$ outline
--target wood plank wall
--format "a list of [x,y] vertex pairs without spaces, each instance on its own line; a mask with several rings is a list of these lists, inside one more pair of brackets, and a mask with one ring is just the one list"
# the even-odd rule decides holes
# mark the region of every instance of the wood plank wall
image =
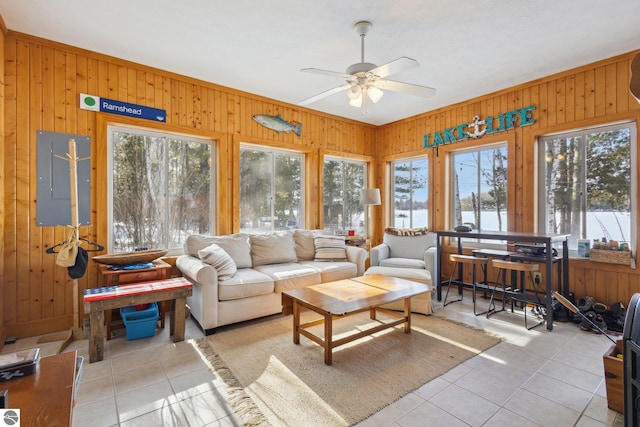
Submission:
[[[430,165],[429,229],[449,229],[447,202],[447,156],[452,150],[507,141],[509,158],[508,229],[518,231],[533,231],[535,226],[536,198],[534,180],[535,156],[534,149],[536,136],[629,120],[640,121],[640,105],[629,92],[630,62],[637,51],[494,93],[387,125],[378,130],[376,185],[388,189],[388,163],[396,159],[417,155],[428,156]],[[606,304],[622,301],[626,305],[634,292],[640,292],[640,269],[575,259],[570,262],[570,287],[578,297],[589,295]],[[472,140],[440,146],[436,157],[435,149],[423,149],[423,136],[452,127],[471,122],[476,114],[484,118],[524,107],[535,105],[535,124]],[[443,277],[449,278],[451,265],[444,265],[442,273]],[[383,201],[384,212],[388,212],[388,201]],[[640,229],[640,223],[636,217],[635,229]],[[382,229],[385,223],[378,223],[377,228]],[[640,159],[636,158],[636,164],[640,165]],[[446,247],[450,253],[454,248]]]
[[[4,106],[4,53],[5,37],[7,33],[7,29],[4,21],[0,15],[0,241],[4,243],[5,194],[4,187],[5,171],[4,169],[5,161],[4,139],[5,133]],[[3,348],[6,337],[6,328],[4,322],[4,288],[1,284],[5,282],[4,266],[5,264],[4,257],[5,257],[4,244],[0,244],[0,350]]]
[[[414,155],[429,155],[431,167],[430,229],[446,227],[445,161],[448,147],[441,147],[437,158],[433,150],[422,149],[422,135],[470,121],[475,114],[485,117],[534,104],[537,124],[473,142],[459,143],[455,148],[474,143],[485,144],[507,139],[509,146],[510,182],[515,182],[509,195],[509,229],[532,231],[535,199],[531,183],[533,178],[533,141],[537,135],[629,119],[639,120],[640,107],[628,93],[629,63],[633,54],[624,55],[378,128],[125,61],[22,34],[9,31],[3,41],[4,112],[0,121],[4,128],[0,161],[3,186],[0,190],[2,271],[0,313],[6,334],[24,337],[73,327],[73,297],[69,277],[44,250],[64,239],[64,227],[36,227],[36,131],[41,130],[88,135],[92,143],[91,176],[91,226],[81,227],[81,236],[96,241],[106,241],[106,126],[111,123],[132,125],[217,139],[217,233],[224,234],[238,230],[239,143],[248,142],[296,150],[307,154],[307,227],[321,226],[321,157],[328,153],[369,161],[374,167],[371,177],[375,186],[387,188],[386,165],[391,160]],[[636,270],[585,261],[571,262],[570,276],[576,295],[589,294],[606,303],[628,300],[632,293],[640,291],[639,276]],[[160,124],[78,109],[79,93],[87,93],[167,110],[167,124]],[[276,133],[255,123],[252,114],[281,114],[289,122],[302,122],[302,137]],[[387,211],[384,206],[374,208],[374,240],[379,242]],[[97,267],[91,262],[87,273],[79,282],[80,289],[98,286]]]
[[[307,155],[307,228],[319,227],[322,153],[373,161],[376,133],[376,127],[320,113],[178,75],[22,34],[9,31],[4,42],[5,91],[4,112],[6,127],[3,153],[6,159],[3,170],[5,199],[2,203],[4,234],[0,251],[4,251],[3,279],[0,284],[3,294],[4,323],[8,334],[20,337],[67,329],[73,326],[73,306],[72,283],[65,269],[56,266],[54,255],[45,254],[45,249],[65,240],[65,227],[36,227],[36,131],[41,130],[90,136],[91,141],[91,226],[80,227],[81,236],[104,244],[107,235],[106,126],[111,123],[137,126],[217,139],[217,233],[224,234],[239,230],[239,143],[248,142],[300,151]],[[78,109],[80,92],[167,110],[167,124]],[[279,114],[287,121],[302,124],[302,136],[275,132],[260,125],[252,119],[252,114]],[[99,286],[96,264],[91,261],[87,273],[79,281],[79,290]]]

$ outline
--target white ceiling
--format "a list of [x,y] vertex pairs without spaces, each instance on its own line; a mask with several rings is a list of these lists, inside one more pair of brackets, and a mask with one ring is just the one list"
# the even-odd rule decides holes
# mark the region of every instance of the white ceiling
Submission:
[[361,109],[349,106],[346,92],[337,93],[307,107],[312,109],[376,125],[384,124],[640,48],[640,0],[475,0],[321,0],[188,0],[0,0],[0,13],[9,29],[53,40],[293,104],[343,83],[339,78],[300,72],[302,68],[310,67],[343,72],[350,65],[360,61],[360,39],[352,27],[357,21],[368,20],[374,24],[366,39],[365,61],[380,65],[402,56],[416,59],[421,67],[390,76],[394,80],[437,88],[436,96],[428,99],[389,92],[363,116]]

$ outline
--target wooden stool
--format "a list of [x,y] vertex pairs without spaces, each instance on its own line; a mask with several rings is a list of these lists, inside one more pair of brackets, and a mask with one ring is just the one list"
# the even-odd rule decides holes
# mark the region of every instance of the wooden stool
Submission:
[[[513,312],[514,300],[522,302],[525,316],[525,326],[528,331],[544,323],[544,319],[532,327],[528,327],[527,318],[527,303],[528,299],[526,294],[527,290],[525,273],[527,273],[533,287],[536,287],[532,272],[537,272],[539,268],[538,264],[533,264],[496,259],[492,259],[492,266],[499,269],[496,284],[492,290],[487,317],[499,311],[504,311],[506,297],[510,295],[511,305],[511,311]],[[495,307],[494,295],[498,284],[502,284],[502,310],[496,310]],[[512,271],[512,287],[507,287],[506,282],[506,271]],[[517,282],[517,272],[520,272],[521,281],[522,288],[513,288]],[[538,297],[537,307],[543,305]]]
[[[444,307],[448,304],[447,299],[450,288],[453,283],[459,285],[459,298],[456,300],[448,302],[450,303],[460,301],[462,300],[462,286],[467,285],[471,285],[473,288],[473,293],[474,315],[476,312],[476,288],[478,284],[476,280],[476,266],[480,265],[486,281],[486,269],[488,258],[484,257],[479,257],[457,254],[449,254],[449,260],[455,263],[447,286],[447,290],[443,304]],[[462,265],[464,264],[472,265],[472,282],[471,284],[464,282],[462,276],[463,272]],[[458,271],[459,279],[455,281],[453,278],[457,270]]]
[[[517,254],[517,252],[508,251],[485,248],[481,248],[472,250],[472,254],[477,257],[485,257],[491,259],[495,258],[504,260],[508,260],[512,256]],[[478,287],[480,287],[483,289],[483,299],[489,299],[488,292],[491,288],[490,283],[487,276],[487,269],[485,266],[484,270],[484,274],[483,285]],[[479,313],[477,313],[474,305],[474,313],[476,316],[479,315],[486,314],[486,311]],[[476,296],[474,292],[474,297]]]

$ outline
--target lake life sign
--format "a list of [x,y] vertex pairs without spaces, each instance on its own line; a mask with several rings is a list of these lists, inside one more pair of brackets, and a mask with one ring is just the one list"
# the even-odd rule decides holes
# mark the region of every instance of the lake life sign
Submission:
[[476,115],[471,123],[464,123],[454,127],[444,129],[442,132],[435,132],[432,139],[430,134],[425,134],[423,148],[430,148],[466,140],[470,138],[477,139],[483,136],[495,133],[513,129],[517,126],[527,126],[535,123],[535,119],[531,116],[536,107],[532,105],[523,108],[500,114],[496,117],[488,117],[482,120]]
[[124,102],[80,93],[80,108],[87,110],[99,112],[104,112],[139,118],[155,121],[166,122],[166,110]]

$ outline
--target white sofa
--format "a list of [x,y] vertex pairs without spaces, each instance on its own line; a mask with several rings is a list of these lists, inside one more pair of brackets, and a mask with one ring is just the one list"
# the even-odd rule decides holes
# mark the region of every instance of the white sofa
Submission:
[[260,234],[249,234],[241,233],[224,236],[190,235],[185,242],[185,254],[178,257],[176,264],[183,276],[193,283],[193,293],[187,300],[192,316],[206,334],[214,333],[217,327],[282,312],[281,291],[364,275],[367,251],[358,247],[344,246],[344,238],[336,236],[324,236],[321,231],[295,230]]
[[383,236],[383,243],[372,248],[370,252],[370,267],[374,266],[407,269],[424,269],[430,272],[431,280],[435,283],[439,273],[437,262],[437,237],[436,233],[431,233],[425,228],[404,229],[398,228],[385,228]]

